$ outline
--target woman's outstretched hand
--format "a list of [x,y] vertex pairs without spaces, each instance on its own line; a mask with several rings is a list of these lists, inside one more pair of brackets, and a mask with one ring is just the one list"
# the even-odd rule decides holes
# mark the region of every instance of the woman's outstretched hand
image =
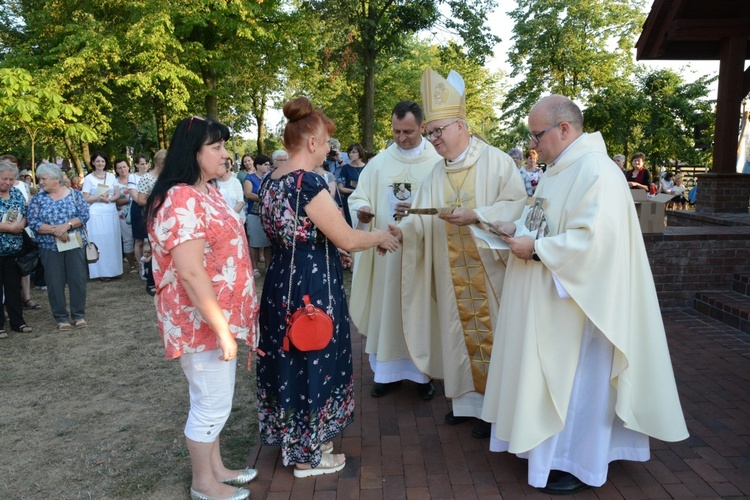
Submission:
[[397,237],[393,235],[390,229],[391,226],[389,224],[389,231],[379,231],[381,238],[381,240],[376,249],[379,255],[383,256],[388,252],[395,252],[399,247],[399,241]]

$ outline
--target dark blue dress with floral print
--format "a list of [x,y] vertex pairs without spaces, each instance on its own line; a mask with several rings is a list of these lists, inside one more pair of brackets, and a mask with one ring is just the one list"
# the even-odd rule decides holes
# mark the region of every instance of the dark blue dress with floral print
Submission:
[[[315,468],[321,461],[321,445],[341,433],[354,419],[354,402],[351,345],[348,308],[346,302],[341,264],[336,248],[306,216],[305,207],[319,192],[329,190],[326,182],[315,173],[298,170],[274,180],[269,174],[264,178],[259,191],[261,221],[273,248],[273,257],[266,276],[260,306],[260,334],[259,347],[266,355],[258,358],[257,381],[260,433],[264,445],[281,445],[283,463],[309,463]],[[292,265],[292,237],[296,238],[295,261],[290,307],[292,312],[303,306],[302,295],[309,295],[313,304],[328,311],[329,301],[326,261],[326,244],[328,249],[331,284],[331,301],[334,330],[332,341],[321,351],[301,352],[291,346],[290,351],[282,351],[282,344],[286,327],[287,296]],[[296,228],[294,210],[297,200],[297,181],[300,175],[302,180],[299,204],[299,220]]]

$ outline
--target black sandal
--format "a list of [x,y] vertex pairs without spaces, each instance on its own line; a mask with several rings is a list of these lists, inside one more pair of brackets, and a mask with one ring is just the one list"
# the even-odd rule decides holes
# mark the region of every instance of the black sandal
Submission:
[[148,286],[146,289],[147,293],[151,296],[155,296],[156,292],[156,287],[154,286]]
[[28,310],[37,310],[42,308],[40,305],[33,301],[33,299],[28,299],[23,302],[23,309]]
[[33,330],[33,328],[25,324],[24,324],[15,329],[14,327],[13,331],[20,333],[31,333]]

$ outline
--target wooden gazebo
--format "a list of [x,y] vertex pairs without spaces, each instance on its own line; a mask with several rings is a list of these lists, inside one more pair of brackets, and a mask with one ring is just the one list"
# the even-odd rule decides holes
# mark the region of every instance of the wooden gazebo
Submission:
[[750,175],[736,174],[736,162],[741,106],[741,101],[750,91],[750,67],[745,71],[745,61],[750,59],[750,0],[655,0],[636,46],[638,60],[720,60],[713,162],[712,172],[699,176],[699,193],[698,211],[706,213],[747,213],[750,196]]

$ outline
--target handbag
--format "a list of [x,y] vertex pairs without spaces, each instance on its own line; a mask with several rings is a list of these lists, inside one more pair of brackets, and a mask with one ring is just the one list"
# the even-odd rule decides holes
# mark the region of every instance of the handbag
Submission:
[[86,227],[84,223],[81,227],[85,238],[87,242],[85,246],[85,253],[87,264],[96,263],[99,259],[99,250],[96,244],[90,240],[87,234]]
[[[296,237],[293,237],[290,275],[287,298],[287,309],[285,317],[286,323],[286,334],[282,342],[282,350],[289,351],[292,345],[299,351],[312,351],[324,349],[331,342],[334,327],[332,317],[332,300],[330,284],[330,269],[328,243],[327,238],[325,242],[326,254],[326,266],[327,274],[326,279],[328,287],[329,303],[327,312],[313,305],[308,294],[303,295],[304,306],[291,314],[290,306],[295,262]],[[295,229],[298,224],[299,202],[302,179],[302,174],[297,178],[297,186],[298,190],[295,211]]]
[[16,258],[16,265],[20,272],[22,277],[30,274],[35,270],[39,263],[40,258],[37,244],[29,235],[25,229],[22,233],[23,238],[22,255]]
[[99,252],[98,248],[95,243],[91,242],[86,244],[85,249],[87,263],[96,263],[99,259]]

